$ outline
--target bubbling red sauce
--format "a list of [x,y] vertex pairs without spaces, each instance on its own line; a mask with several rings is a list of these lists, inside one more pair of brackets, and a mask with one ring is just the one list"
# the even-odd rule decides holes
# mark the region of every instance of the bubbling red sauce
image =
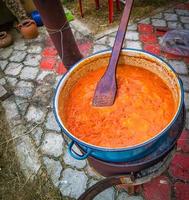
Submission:
[[119,148],[133,146],[144,142],[155,136],[169,124],[175,114],[176,108],[172,93],[171,91],[164,81],[157,75],[145,69],[126,65],[118,66],[117,73],[117,80],[118,88],[115,103],[109,107],[96,107],[92,106],[92,101],[97,82],[98,82],[106,69],[102,68],[88,73],[85,76],[81,77],[71,90],[64,109],[64,103],[61,101],[63,94],[62,90],[59,97],[59,115],[65,123],[66,128],[76,137],[81,140],[96,146],[112,148]]

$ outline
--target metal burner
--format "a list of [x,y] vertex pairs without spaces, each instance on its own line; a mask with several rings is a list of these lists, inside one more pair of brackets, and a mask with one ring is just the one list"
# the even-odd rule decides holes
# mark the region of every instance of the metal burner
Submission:
[[94,185],[81,195],[78,200],[91,200],[98,194],[106,189],[110,187],[119,185],[123,185],[124,189],[126,185],[127,186],[128,192],[131,193],[135,191],[135,186],[141,185],[148,182],[157,177],[161,175],[168,167],[171,161],[176,150],[176,144],[174,147],[162,160],[155,164],[147,168],[135,173],[132,172],[128,174],[124,175],[113,176],[106,178],[99,182]]

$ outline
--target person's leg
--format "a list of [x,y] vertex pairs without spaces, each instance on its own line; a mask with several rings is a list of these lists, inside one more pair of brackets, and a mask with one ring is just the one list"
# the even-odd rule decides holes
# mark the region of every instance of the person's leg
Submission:
[[20,22],[28,18],[27,14],[22,5],[20,1],[21,0],[3,0],[5,3],[7,7],[18,20]]

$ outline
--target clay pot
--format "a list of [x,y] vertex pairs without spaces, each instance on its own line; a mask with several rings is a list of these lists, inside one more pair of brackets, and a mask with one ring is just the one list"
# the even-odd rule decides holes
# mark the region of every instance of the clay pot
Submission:
[[32,39],[37,37],[38,35],[38,31],[37,26],[34,20],[28,19],[23,21],[17,26],[21,33],[25,39]]
[[8,33],[4,31],[2,32],[0,32],[0,48],[4,48],[12,44],[13,42],[12,36]]

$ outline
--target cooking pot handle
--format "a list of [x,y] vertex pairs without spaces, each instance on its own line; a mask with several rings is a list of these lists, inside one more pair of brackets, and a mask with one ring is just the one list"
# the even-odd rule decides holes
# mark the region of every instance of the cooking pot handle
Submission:
[[72,148],[75,142],[73,140],[68,146],[68,150],[71,156],[76,159],[79,160],[84,160],[85,159],[89,156],[92,151],[91,149],[87,148],[87,152],[85,154],[81,155],[77,154],[76,152],[72,150]]

